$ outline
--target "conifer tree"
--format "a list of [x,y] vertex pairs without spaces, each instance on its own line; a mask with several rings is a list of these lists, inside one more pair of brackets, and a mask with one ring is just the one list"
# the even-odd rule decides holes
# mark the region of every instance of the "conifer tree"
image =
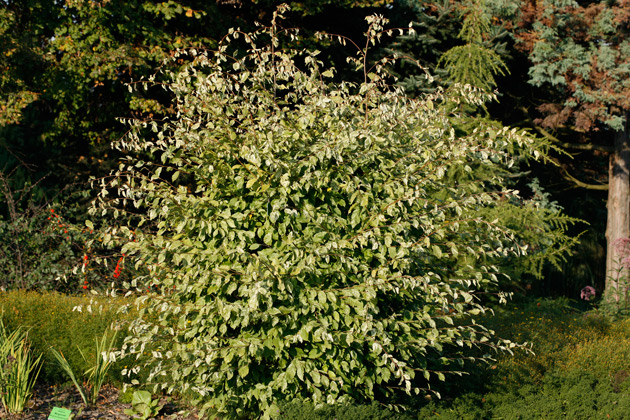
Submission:
[[520,42],[520,47],[528,53],[532,64],[529,73],[532,85],[549,87],[557,95],[557,100],[548,100],[538,108],[545,116],[539,121],[543,127],[554,128],[569,125],[578,131],[592,134],[599,131],[608,132],[611,150],[609,168],[606,272],[607,276],[606,288],[610,297],[615,301],[620,299],[618,279],[625,276],[614,244],[620,239],[630,237],[630,128],[627,123],[630,113],[630,0],[604,1],[574,1],[544,0],[535,2],[521,1],[521,12],[515,32]]
[[449,80],[458,83],[469,84],[485,90],[490,90],[496,87],[495,75],[504,75],[507,68],[501,57],[491,48],[483,44],[490,32],[491,18],[485,6],[486,0],[469,0],[462,3],[460,12],[463,16],[463,24],[458,36],[466,44],[453,47],[440,57],[439,62],[447,71]]
[[[413,96],[420,92],[430,91],[439,85],[445,87],[461,84],[467,84],[489,92],[497,88],[496,77],[510,72],[504,60],[508,53],[504,40],[507,36],[507,31],[498,22],[496,15],[504,15],[511,11],[508,2],[500,0],[432,1],[409,1],[403,0],[398,3],[399,11],[406,11],[404,18],[413,18],[412,26],[416,31],[399,37],[388,48],[390,53],[404,57],[420,64],[434,72],[437,83],[430,85],[420,73],[412,73],[413,66],[398,66],[392,70],[407,93]],[[506,258],[504,268],[510,271],[512,286],[526,273],[541,279],[544,265],[550,263],[558,268],[567,250],[577,243],[577,238],[569,239],[564,233],[556,236],[554,227],[576,221],[561,214],[561,207],[546,198],[548,194],[544,192],[537,179],[520,182],[527,185],[535,198],[545,197],[545,210],[528,211],[517,203],[504,203],[496,213],[497,217],[520,233],[520,239],[531,247],[531,253],[517,264]],[[482,124],[498,124],[490,118],[487,108],[470,108],[469,118],[457,128],[471,134]],[[514,167],[513,180],[525,175]],[[477,174],[482,178],[490,174]]]
[[[505,41],[507,32],[502,28],[492,23],[493,13],[497,7],[496,1],[478,0],[455,1],[401,0],[396,3],[395,20],[398,25],[405,25],[410,22],[415,31],[398,37],[389,47],[389,52],[404,56],[428,69],[442,83],[463,83],[492,91],[496,86],[495,76],[506,74],[508,70],[503,58],[507,53]],[[400,79],[400,83],[410,95],[430,89],[421,74],[414,72],[414,66],[401,65],[392,71]]]

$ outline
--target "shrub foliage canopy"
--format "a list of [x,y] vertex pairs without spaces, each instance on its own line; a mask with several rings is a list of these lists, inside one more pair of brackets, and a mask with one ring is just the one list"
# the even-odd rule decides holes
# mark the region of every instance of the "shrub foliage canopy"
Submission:
[[[113,228],[112,237],[124,238],[123,252],[147,274],[136,278],[130,286],[158,291],[139,297],[143,314],[134,322],[124,352],[143,356],[150,381],[171,392],[193,391],[201,407],[234,417],[258,412],[263,419],[273,416],[280,400],[307,399],[316,404],[373,400],[390,402],[397,393],[420,394],[431,392],[431,382],[457,370],[471,347],[510,348],[514,343],[493,341],[491,332],[474,322],[474,317],[486,310],[479,295],[496,285],[500,261],[524,255],[526,247],[515,231],[495,217],[502,203],[523,202],[516,191],[505,188],[507,175],[519,156],[544,156],[536,139],[512,129],[481,123],[470,134],[457,128],[466,125],[466,110],[492,98],[466,85],[415,99],[407,98],[400,89],[388,85],[378,66],[371,72],[357,59],[365,84],[334,83],[334,70],[322,66],[315,52],[282,50],[279,28],[275,25],[247,35],[233,30],[215,52],[187,50],[174,58],[186,62],[165,87],[175,96],[176,117],[165,121],[130,121],[131,133],[116,146],[134,155],[103,186],[99,209],[114,214],[135,213],[129,226]],[[376,17],[369,19],[368,39],[378,39],[383,21]]]

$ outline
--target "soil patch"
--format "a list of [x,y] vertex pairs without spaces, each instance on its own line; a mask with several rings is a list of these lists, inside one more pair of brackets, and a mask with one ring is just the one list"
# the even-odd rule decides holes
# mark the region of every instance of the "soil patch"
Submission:
[[[0,419],[13,420],[46,420],[54,406],[71,410],[74,416],[74,420],[129,420],[133,418],[124,413],[124,409],[130,409],[132,405],[119,402],[119,391],[116,387],[105,385],[101,390],[99,399],[96,405],[92,407],[86,407],[83,403],[79,394],[73,386],[57,386],[37,385],[27,407],[23,413],[13,415],[6,412],[0,403]],[[182,408],[164,398],[162,402],[165,406],[155,420],[199,420],[198,414],[190,412],[186,413]]]

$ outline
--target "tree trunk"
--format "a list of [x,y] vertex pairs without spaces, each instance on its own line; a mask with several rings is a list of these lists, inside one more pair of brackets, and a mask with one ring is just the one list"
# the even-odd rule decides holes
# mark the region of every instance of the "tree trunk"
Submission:
[[[606,231],[607,245],[605,297],[615,302],[626,296],[626,284],[628,270],[620,264],[621,259],[625,257],[623,247],[619,242],[619,239],[630,238],[630,132],[628,119],[630,112],[626,116],[625,128],[615,133],[615,151],[610,155],[609,168],[609,182],[607,212],[607,227]],[[630,251],[630,247],[626,247],[626,251]]]

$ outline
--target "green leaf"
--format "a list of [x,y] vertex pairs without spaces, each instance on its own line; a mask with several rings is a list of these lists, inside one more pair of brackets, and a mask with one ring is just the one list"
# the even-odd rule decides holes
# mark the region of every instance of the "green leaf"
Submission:
[[272,238],[273,233],[270,231],[266,233],[263,239],[263,242],[267,245],[272,245],[273,237]]
[[436,245],[433,245],[432,247],[433,255],[438,258],[442,258],[443,255],[440,247]]

